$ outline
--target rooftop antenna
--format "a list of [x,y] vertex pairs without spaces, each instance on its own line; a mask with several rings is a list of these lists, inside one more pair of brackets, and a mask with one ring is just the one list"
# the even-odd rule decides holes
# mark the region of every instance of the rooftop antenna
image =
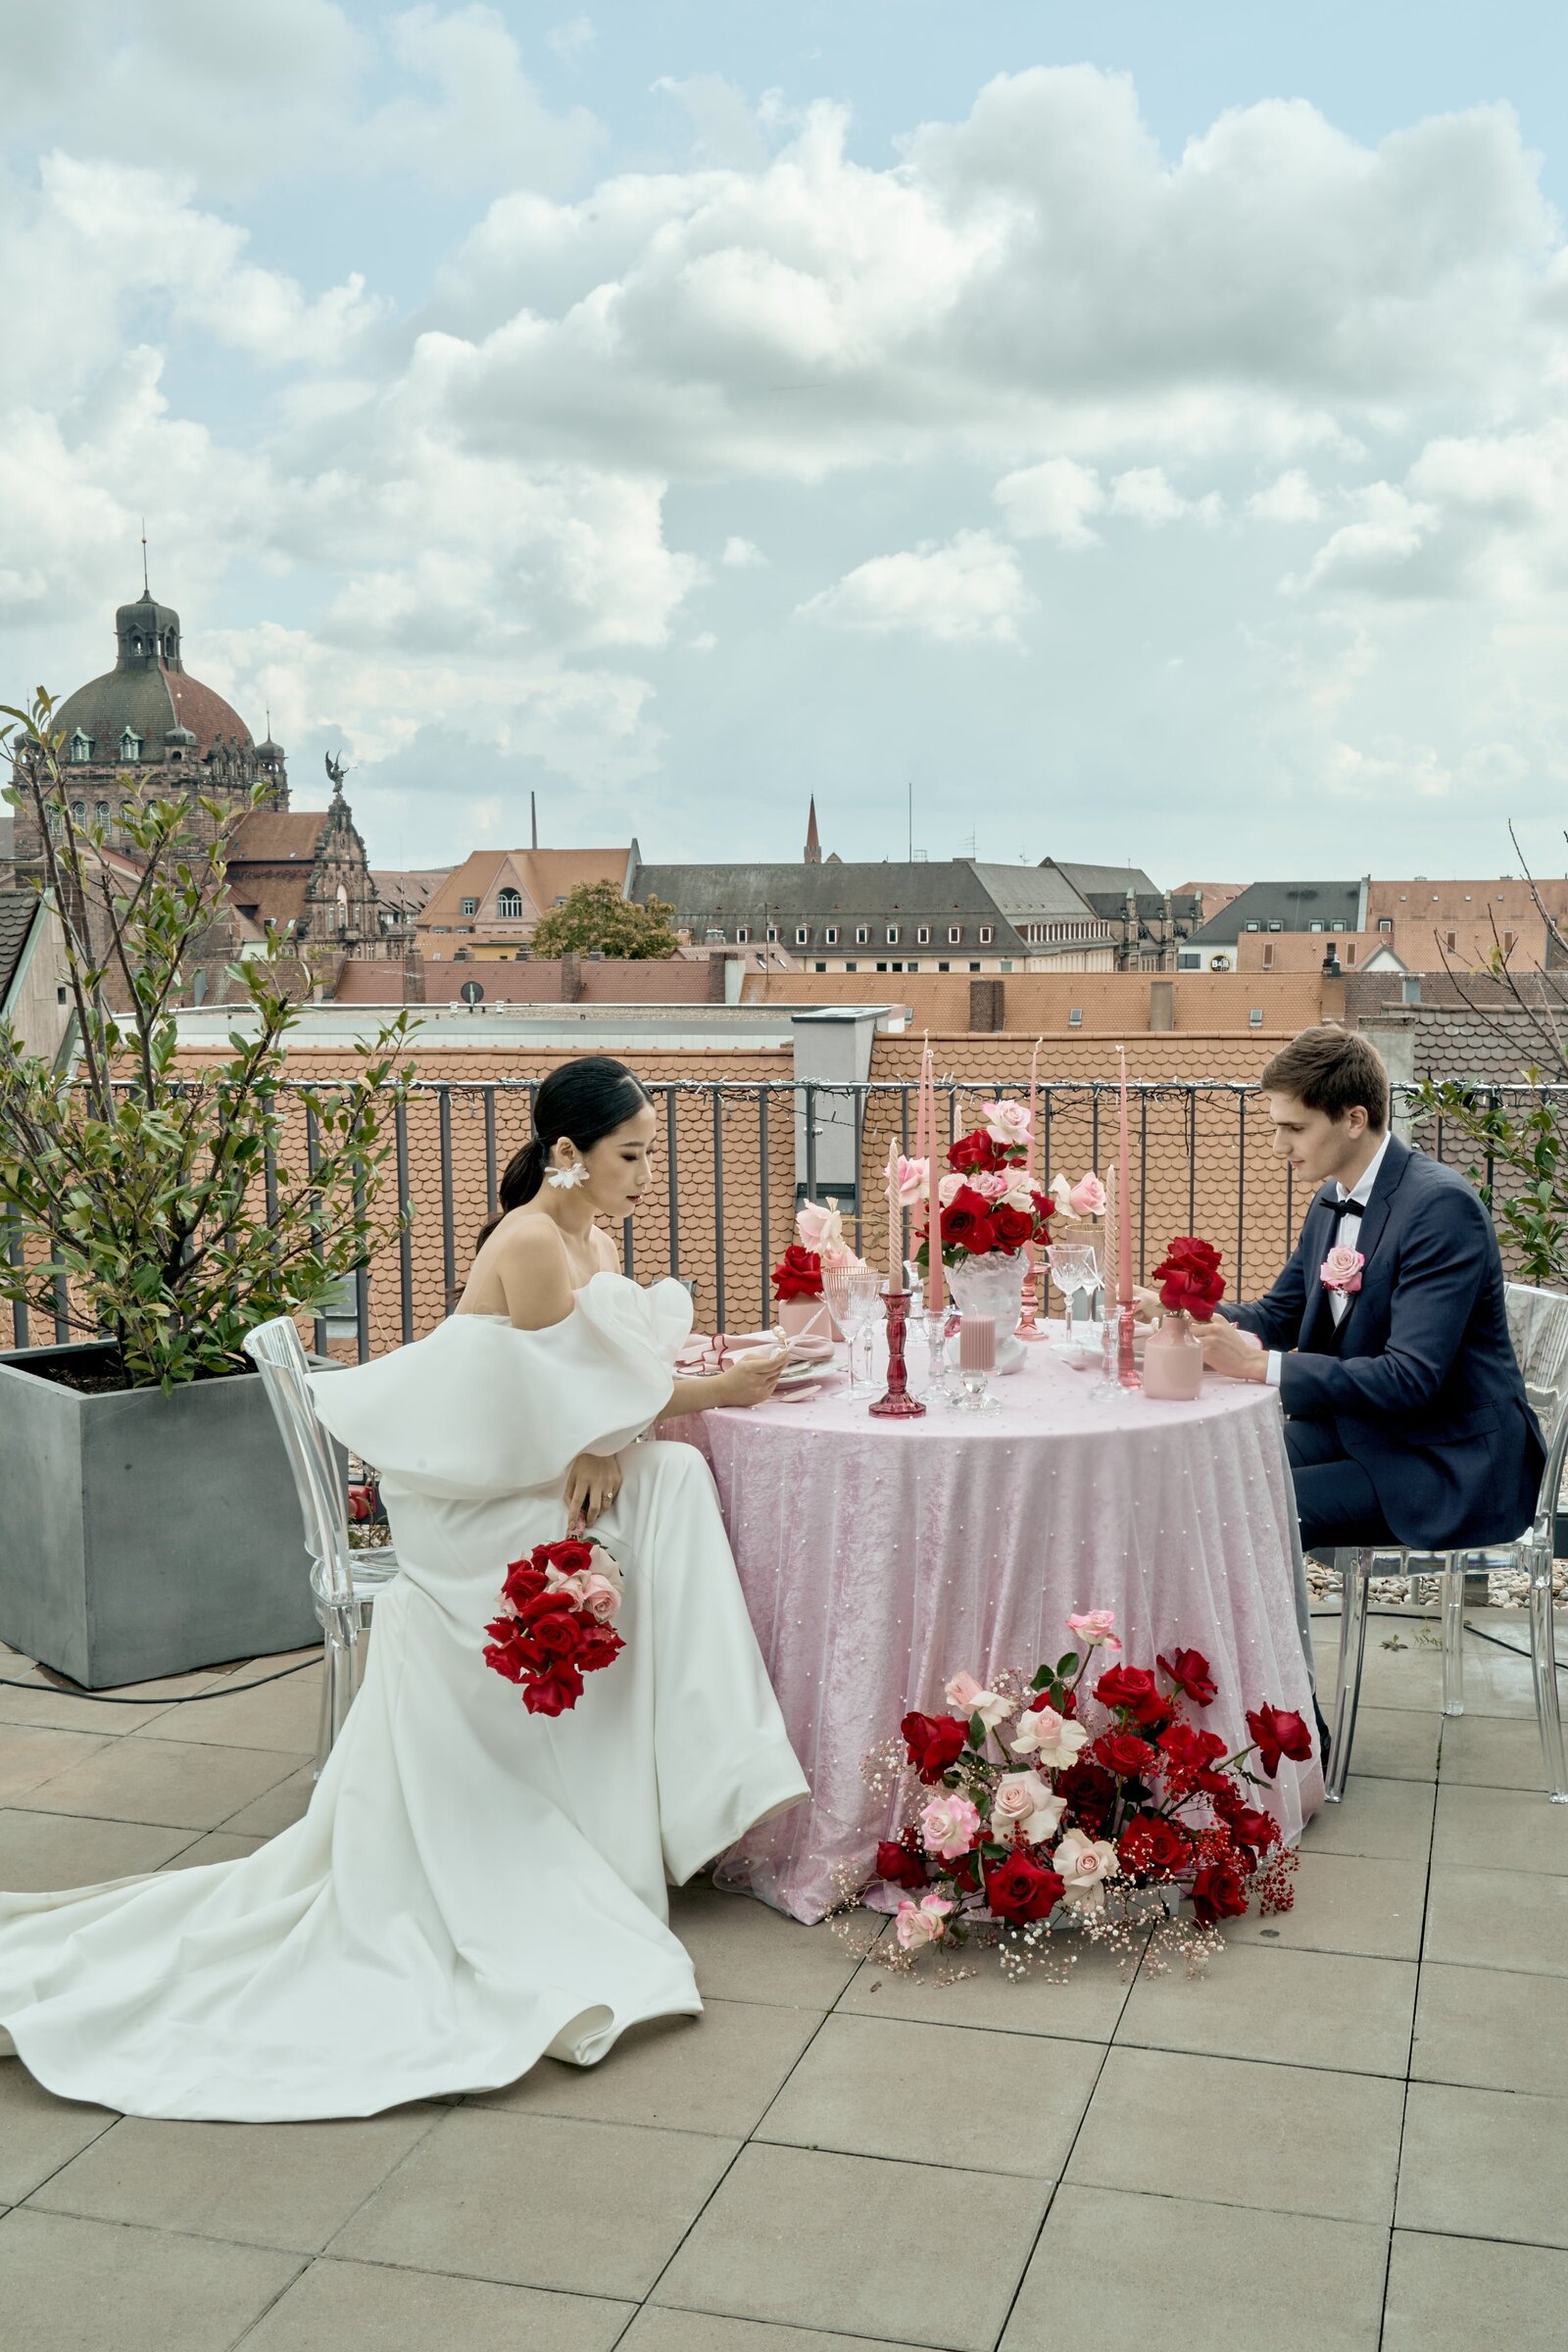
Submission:
[[147,550],[148,545],[145,527],[145,515],[141,519],[141,544],[143,555],[144,590],[144,597],[150,597],[150,590],[148,582]]
[[912,779],[907,783],[907,846],[909,862],[913,863],[912,829]]
[[531,790],[530,795],[531,828],[531,846],[533,851],[537,852],[539,846],[537,822],[537,803],[536,792]]

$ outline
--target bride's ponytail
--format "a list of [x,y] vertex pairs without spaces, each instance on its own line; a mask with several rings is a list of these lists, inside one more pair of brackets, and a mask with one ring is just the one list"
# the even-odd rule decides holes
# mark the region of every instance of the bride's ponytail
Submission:
[[498,1210],[479,1231],[475,1248],[482,1246],[504,1215],[532,1200],[543,1186],[550,1152],[557,1141],[567,1137],[581,1153],[635,1116],[650,1100],[638,1080],[621,1064],[606,1056],[591,1056],[561,1066],[541,1083],[534,1105],[534,1136],[510,1159],[498,1187]]

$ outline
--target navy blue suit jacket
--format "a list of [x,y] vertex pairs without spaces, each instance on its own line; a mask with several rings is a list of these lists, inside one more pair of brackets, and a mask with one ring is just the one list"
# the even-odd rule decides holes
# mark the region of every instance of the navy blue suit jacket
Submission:
[[1400,1543],[1428,1550],[1510,1541],[1533,1520],[1546,1451],[1507,1334],[1501,1258],[1491,1217],[1468,1182],[1452,1169],[1392,1137],[1360,1225],[1362,1281],[1337,1333],[1318,1272],[1333,1241],[1337,1210],[1333,1185],[1313,1199],[1292,1258],[1265,1298],[1228,1310],[1233,1320],[1284,1354],[1279,1394],[1288,1416],[1331,1422],[1340,1447],[1366,1472],[1390,1528]]

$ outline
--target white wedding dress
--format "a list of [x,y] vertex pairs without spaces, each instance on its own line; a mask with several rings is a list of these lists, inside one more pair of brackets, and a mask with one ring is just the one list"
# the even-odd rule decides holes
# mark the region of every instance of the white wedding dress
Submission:
[[[30,2073],[52,2092],[148,2117],[262,2121],[368,2115],[406,2100],[508,2084],[545,2053],[589,2065],[633,2022],[702,2009],[690,1961],[667,1925],[666,1888],[808,1790],[754,1640],[708,1467],[689,1445],[638,1441],[668,1400],[675,1352],[691,1326],[687,1293],[598,1273],[559,1326],[525,1334],[498,1316],[456,1315],[422,1341],[364,1366],[313,1376],[323,1422],[379,1469],[401,1571],[377,1599],[365,1682],[303,1819],[247,1858],[64,1892],[0,1895],[0,2021]],[[507,1563],[564,1533],[564,1485],[568,1463],[582,1450],[622,1455],[623,1486],[597,1529],[623,1564],[622,1650],[558,1720],[534,1717],[481,1657]]]

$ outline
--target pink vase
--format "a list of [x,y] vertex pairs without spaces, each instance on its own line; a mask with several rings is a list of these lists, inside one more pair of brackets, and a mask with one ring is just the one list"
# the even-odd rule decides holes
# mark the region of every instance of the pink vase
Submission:
[[1199,1397],[1204,1365],[1201,1345],[1187,1314],[1168,1315],[1149,1337],[1142,1354],[1142,1382],[1145,1395],[1157,1400],[1190,1401]]
[[778,1300],[775,1305],[775,1327],[788,1338],[831,1339],[835,1334],[825,1297]]

